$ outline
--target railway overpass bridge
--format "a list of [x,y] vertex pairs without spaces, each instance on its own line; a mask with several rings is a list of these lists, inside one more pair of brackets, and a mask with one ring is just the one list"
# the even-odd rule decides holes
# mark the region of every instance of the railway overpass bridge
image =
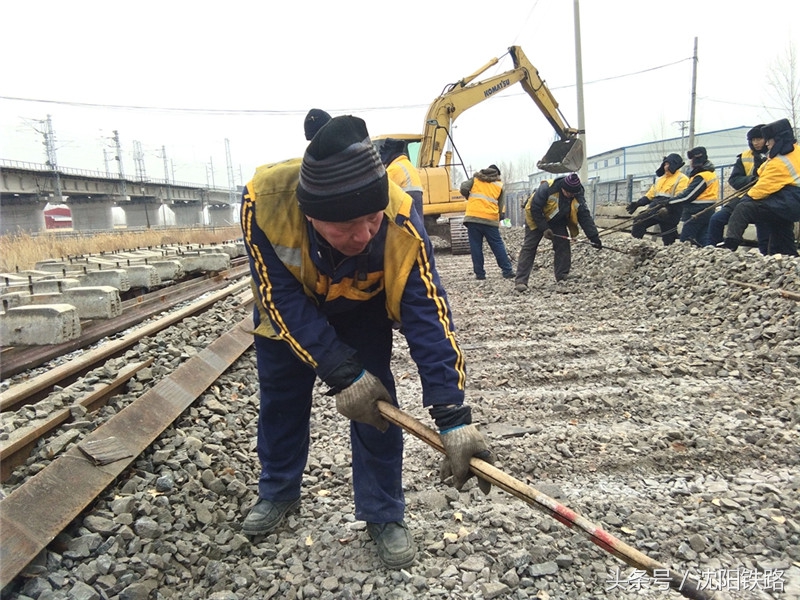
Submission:
[[45,230],[44,209],[47,204],[67,204],[72,212],[73,229],[77,231],[93,231],[113,229],[112,207],[118,206],[125,212],[127,226],[133,228],[161,227],[167,224],[163,207],[170,207],[176,226],[224,226],[236,222],[241,189],[221,189],[206,187],[196,184],[153,178],[138,180],[110,176],[106,173],[79,169],[59,168],[56,172],[49,165],[0,159],[0,234],[22,232],[37,233]]

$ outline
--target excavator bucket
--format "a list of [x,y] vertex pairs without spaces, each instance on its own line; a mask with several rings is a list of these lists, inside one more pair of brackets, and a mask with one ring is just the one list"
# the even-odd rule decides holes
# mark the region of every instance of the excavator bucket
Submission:
[[584,151],[582,141],[578,138],[569,138],[557,141],[552,144],[543,158],[537,162],[537,167],[544,171],[552,173],[566,173],[578,171],[582,166],[584,159]]

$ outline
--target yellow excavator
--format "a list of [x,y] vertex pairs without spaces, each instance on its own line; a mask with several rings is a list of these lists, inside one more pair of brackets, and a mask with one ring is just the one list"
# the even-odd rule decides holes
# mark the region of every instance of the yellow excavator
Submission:
[[[542,170],[554,173],[566,173],[579,170],[584,160],[583,144],[578,137],[579,131],[568,126],[558,108],[558,104],[532,64],[517,45],[507,49],[515,68],[483,80],[474,81],[481,75],[499,62],[500,58],[494,58],[469,76],[446,86],[442,94],[433,101],[427,112],[422,134],[394,134],[377,136],[372,139],[379,152],[384,141],[389,138],[402,140],[411,162],[417,166],[423,183],[423,209],[427,234],[442,238],[449,243],[453,254],[464,254],[469,252],[465,229],[462,223],[466,202],[459,190],[452,185],[451,169],[454,165],[451,150],[444,150],[448,141],[455,150],[450,133],[454,121],[466,110],[492,97],[506,88],[519,83],[553,127],[560,139],[553,143],[537,165]],[[439,165],[444,155],[444,164]]]

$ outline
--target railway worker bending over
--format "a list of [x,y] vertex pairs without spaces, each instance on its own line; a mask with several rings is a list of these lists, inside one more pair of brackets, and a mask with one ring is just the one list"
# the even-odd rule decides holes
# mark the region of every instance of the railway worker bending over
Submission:
[[[303,157],[260,167],[243,192],[241,222],[252,273],[255,298],[255,347],[260,388],[257,452],[261,465],[257,502],[243,521],[242,531],[250,536],[273,532],[287,513],[299,508],[302,476],[309,452],[312,394],[317,376],[327,385],[339,412],[350,420],[355,517],[367,522],[367,530],[376,543],[379,558],[388,568],[402,568],[415,562],[416,548],[404,519],[405,505],[402,482],[403,439],[401,429],[385,421],[375,404],[378,399],[397,404],[394,380],[390,368],[394,322],[399,322],[422,381],[422,400],[440,431],[446,455],[440,474],[459,490],[470,477],[469,462],[473,455],[492,462],[486,441],[471,420],[471,408],[464,404],[465,362],[455,334],[450,307],[435,266],[432,246],[409,196],[389,180],[361,118],[340,115],[324,125],[312,139]],[[491,484],[480,479],[479,486],[487,494]]]
[[749,224],[767,224],[770,232],[768,253],[797,256],[797,249],[792,224],[800,219],[800,153],[792,124],[786,119],[781,119],[762,127],[762,134],[767,141],[768,159],[758,171],[758,179],[733,210],[724,241],[724,247],[734,250],[741,244],[745,230]]

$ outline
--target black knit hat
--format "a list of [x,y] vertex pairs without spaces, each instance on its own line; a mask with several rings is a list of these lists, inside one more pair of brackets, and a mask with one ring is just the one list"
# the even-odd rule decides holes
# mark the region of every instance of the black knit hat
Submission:
[[571,193],[577,194],[584,190],[579,177],[576,173],[571,173],[564,178],[561,185],[561,189]]
[[496,173],[500,176],[501,172],[498,166],[494,164],[490,164],[488,167],[488,169],[492,169],[498,172]]
[[305,138],[310,141],[321,127],[331,120],[331,116],[326,111],[316,108],[312,108],[307,114],[305,118],[304,125]]
[[320,129],[308,145],[302,160],[297,195],[301,209],[308,217],[331,222],[342,222],[384,210],[388,204],[388,181],[385,169],[369,137],[365,122],[357,117],[347,115],[333,118]]

